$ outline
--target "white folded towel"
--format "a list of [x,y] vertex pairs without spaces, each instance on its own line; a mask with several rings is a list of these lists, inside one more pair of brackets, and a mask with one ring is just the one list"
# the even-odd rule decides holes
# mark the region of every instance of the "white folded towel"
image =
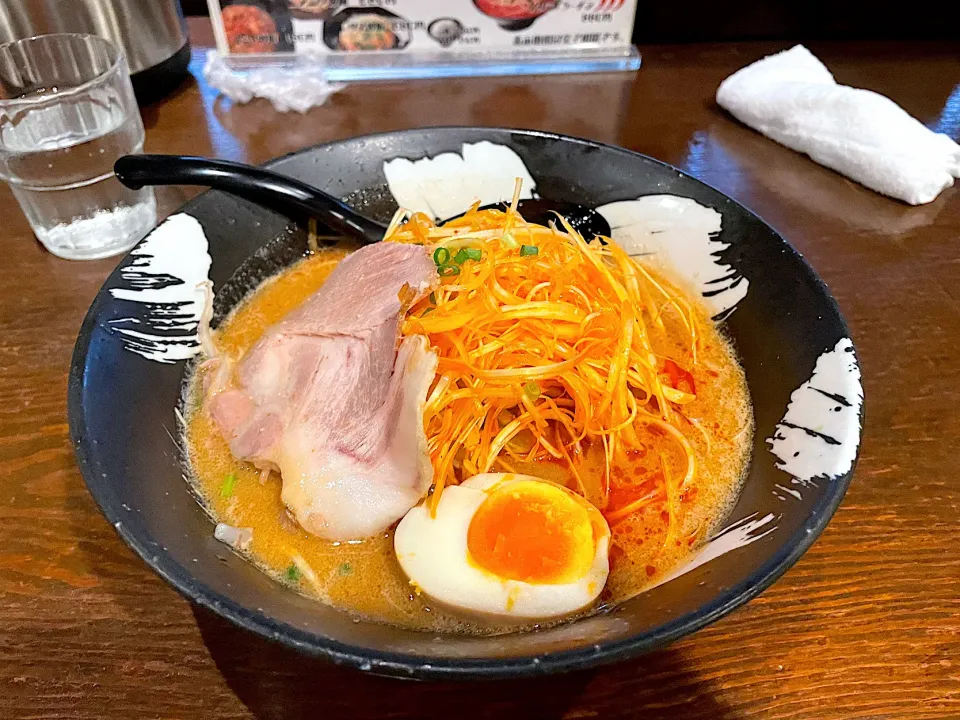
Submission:
[[870,91],[837,84],[828,69],[805,47],[798,45],[791,49],[765,58],[737,71],[721,84],[716,95],[717,102],[739,120],[789,148],[806,154],[819,163],[843,174],[876,191],[915,205],[931,202],[960,175],[960,146],[945,135],[931,131],[886,97]]

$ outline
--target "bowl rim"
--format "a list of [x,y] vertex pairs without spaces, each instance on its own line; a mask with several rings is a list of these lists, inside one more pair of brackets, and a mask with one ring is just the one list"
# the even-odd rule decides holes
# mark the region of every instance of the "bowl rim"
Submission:
[[[442,658],[361,648],[314,634],[274,619],[223,596],[197,580],[185,568],[168,556],[157,552],[148,539],[132,533],[123,520],[119,504],[111,504],[106,480],[91,470],[82,405],[83,374],[103,289],[120,271],[119,263],[107,278],[87,312],[78,335],[68,377],[68,422],[77,462],[91,496],[122,540],[152,569],[185,598],[254,633],[311,656],[324,658],[335,664],[388,676],[422,679],[502,679],[551,674],[588,669],[633,658],[686,636],[716,621],[752,600],[780,578],[815,542],[837,510],[851,482],[859,457],[859,446],[853,463],[847,474],[833,479],[816,504],[811,508],[803,525],[782,542],[775,553],[745,580],[724,590],[714,601],[642,634],[561,651],[504,658]],[[667,163],[616,145],[546,131],[482,126],[432,126],[354,136],[313,145],[270,159],[261,165],[270,168],[293,156],[344,143],[434,132],[467,131],[503,136],[521,135],[557,142],[574,143],[632,156],[661,166],[712,190],[767,227],[780,242],[832,307],[845,336],[850,337],[849,328],[832,293],[802,255],[768,223],[729,195]],[[211,190],[207,190],[180,206],[173,214],[189,211]],[[861,405],[859,439],[863,438],[864,410]]]

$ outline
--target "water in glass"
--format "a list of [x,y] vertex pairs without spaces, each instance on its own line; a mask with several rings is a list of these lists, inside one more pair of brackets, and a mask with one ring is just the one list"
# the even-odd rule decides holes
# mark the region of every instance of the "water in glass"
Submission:
[[156,222],[156,203],[151,189],[131,190],[120,184],[113,172],[113,164],[119,156],[142,151],[144,131],[124,63],[118,74],[115,67],[100,75],[116,72],[118,78],[95,78],[93,82],[69,89],[61,85],[34,87],[6,102],[0,98],[0,174],[8,181],[37,237],[53,254],[70,259],[89,259],[109,256],[130,249]]

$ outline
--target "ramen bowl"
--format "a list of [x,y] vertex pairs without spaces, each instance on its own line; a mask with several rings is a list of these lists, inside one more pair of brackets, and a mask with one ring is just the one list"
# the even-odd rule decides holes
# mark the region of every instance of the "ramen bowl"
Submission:
[[[263,280],[301,258],[307,248],[307,233],[284,217],[217,191],[206,192],[177,211],[197,221],[202,242],[169,248],[145,238],[107,280],[88,312],[76,345],[69,382],[69,420],[78,462],[90,491],[117,533],[143,560],[186,597],[246,629],[303,652],[372,673],[411,678],[497,678],[559,672],[616,662],[670,643],[734,611],[773,583],[812,545],[837,508],[852,477],[861,433],[862,393],[855,351],[846,324],[826,287],[800,255],[768,225],[734,200],[665,164],[621,148],[540,132],[484,128],[429,128],[349,139],[299,151],[267,163],[270,168],[308,182],[344,199],[369,216],[387,222],[398,207],[382,168],[390,160],[431,158],[483,143],[508,148],[520,158],[542,197],[596,207],[647,197],[675,197],[718,213],[719,227],[702,247],[687,247],[677,263],[694,270],[704,297],[710,298],[743,366],[752,398],[756,429],[749,467],[737,503],[706,544],[656,586],[606,611],[537,631],[487,636],[418,632],[354,617],[282,586],[213,538],[214,525],[187,481],[177,413],[196,351],[196,319],[176,291],[209,279],[216,290],[214,325]],[[489,182],[491,169],[464,164],[462,174]],[[151,261],[163,267],[151,281]],[[469,184],[456,191],[472,198]]]

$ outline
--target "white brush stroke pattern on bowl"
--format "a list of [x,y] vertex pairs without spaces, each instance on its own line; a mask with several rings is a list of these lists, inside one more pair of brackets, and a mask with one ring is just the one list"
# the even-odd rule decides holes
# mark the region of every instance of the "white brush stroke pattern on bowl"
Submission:
[[825,352],[818,358],[811,378],[792,393],[787,409],[772,438],[766,439],[771,451],[780,461],[776,466],[791,475],[798,484],[809,484],[816,478],[835,478],[846,474],[852,468],[858,449],[861,425],[860,416],[863,400],[861,376],[852,341],[848,338],[841,338],[833,349]]
[[[816,478],[834,479],[849,472],[856,458],[861,428],[860,415],[863,399],[861,376],[852,341],[843,337],[833,349],[820,354],[811,378],[792,393],[787,410],[773,437],[767,440],[771,450],[781,461],[777,466],[793,476],[791,483],[795,486],[810,486]],[[690,558],[651,587],[664,584],[724,554],[747,546],[776,530],[778,518],[771,513],[759,518],[754,514],[733,523],[719,532]],[[776,483],[774,494],[783,501],[788,494],[798,500],[803,498],[799,490]]]
[[731,524],[716,534],[702,547],[691,556],[681,565],[665,575],[660,580],[644,589],[648,590],[671,581],[729,552],[748,546],[773,532],[777,527],[776,522],[779,518],[771,513],[758,518],[756,513]]
[[610,224],[613,238],[632,256],[646,255],[646,262],[652,262],[662,270],[682,278],[703,295],[703,301],[716,317],[725,317],[746,296],[749,284],[746,278],[719,260],[718,254],[730,246],[716,238],[722,227],[722,217],[720,213],[689,198],[662,194],[641,197],[634,200],[618,201],[601,206],[596,209]]
[[487,141],[462,145],[461,154],[446,153],[413,161],[401,157],[384,163],[383,169],[389,188],[399,207],[424,213],[436,219],[447,219],[464,212],[475,202],[485,205],[512,199],[516,178],[522,179],[521,200],[534,197],[536,183],[523,161],[511,148]]
[[134,262],[120,270],[126,286],[109,290],[114,298],[143,304],[142,314],[138,317],[122,318],[111,321],[111,329],[120,335],[127,349],[149,360],[167,364],[191,358],[200,351],[197,329],[205,301],[205,289],[211,264],[207,239],[199,222],[191,216],[181,213],[170,217],[145,238],[131,253]]
[[[730,246],[714,237],[721,231],[721,214],[690,199],[671,195],[653,195],[609,204],[596,208],[611,225],[613,238],[632,255],[649,255],[651,260],[697,289],[715,317],[729,313],[747,293],[749,282],[729,266],[720,262],[717,254]],[[400,158],[386,162],[383,168],[391,193],[400,207],[425,213],[437,219],[446,219],[466,211],[477,200],[484,206],[511,198],[516,178],[523,179],[521,198],[534,197],[536,182],[522,160],[511,148],[487,141],[462,145],[462,154],[446,153],[414,161]]]

